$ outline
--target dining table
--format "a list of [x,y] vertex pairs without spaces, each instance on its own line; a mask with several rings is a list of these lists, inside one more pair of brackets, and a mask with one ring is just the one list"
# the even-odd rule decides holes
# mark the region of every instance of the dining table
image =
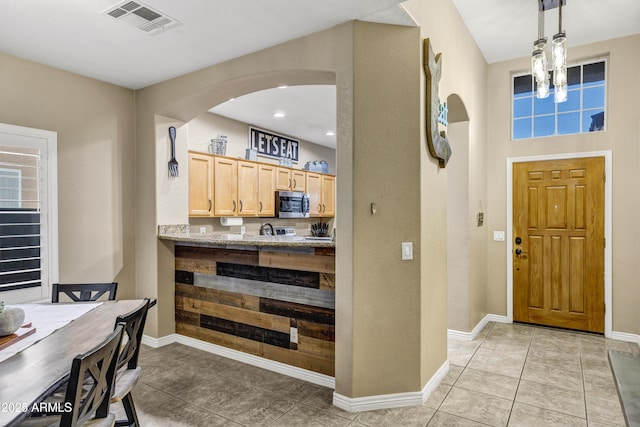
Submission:
[[[37,330],[45,330],[45,336],[34,335],[36,341],[27,344],[28,346],[3,359],[3,353],[11,350],[11,346],[0,351],[0,426],[17,426],[28,416],[32,406],[42,401],[65,381],[69,376],[73,358],[90,350],[99,344],[113,331],[117,317],[131,312],[139,308],[146,302],[142,299],[107,301],[96,303],[85,303],[79,302],[35,305],[23,304],[26,313],[25,322],[29,322]],[[54,326],[62,313],[70,313],[79,308],[81,314],[76,318],[67,320],[60,327]],[[84,308],[79,304],[90,304]]]

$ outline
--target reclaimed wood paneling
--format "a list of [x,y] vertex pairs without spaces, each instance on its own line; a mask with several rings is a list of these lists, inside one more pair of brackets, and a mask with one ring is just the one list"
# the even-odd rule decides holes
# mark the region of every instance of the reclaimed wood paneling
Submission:
[[216,274],[216,262],[210,259],[201,259],[179,258],[175,258],[175,269],[179,270],[195,272],[206,274]]
[[335,256],[335,248],[323,247],[316,247],[314,253],[315,251],[315,255],[326,256]]
[[290,337],[289,333],[285,333],[229,320],[202,314],[200,316],[200,325],[201,327],[252,340],[284,348],[289,348],[290,344]]
[[248,280],[222,276],[217,275],[213,276],[194,273],[194,286],[203,287],[235,293],[243,294],[313,306],[333,309],[335,306],[335,292],[331,291],[304,287],[285,285],[274,283]]
[[323,273],[335,273],[335,257],[329,256],[320,256],[281,252],[259,251],[259,261],[258,266],[280,268]]
[[176,298],[179,296],[187,297],[203,301],[207,301],[221,304],[229,306],[242,308],[255,311],[260,311],[260,298],[253,296],[234,293],[212,289],[176,283]]
[[304,336],[299,336],[298,343],[298,351],[311,355],[320,357],[326,359],[332,358],[335,352],[335,342],[321,340]]
[[258,250],[245,250],[218,248],[197,247],[185,246],[175,246],[175,257],[177,258],[197,260],[206,260],[211,261],[241,264],[248,265],[258,265]]
[[[305,253],[298,251],[287,252],[283,247],[276,251],[268,250],[265,256],[260,256],[258,251],[176,246],[175,309],[176,333],[294,366],[328,375],[334,375],[335,333],[335,261],[333,249]],[[297,328],[298,343],[291,343],[290,328]]]
[[304,320],[297,320],[298,336],[304,336],[318,339],[326,341],[335,341],[335,327],[332,325],[323,324],[311,322]]
[[331,309],[328,309],[281,301],[264,298],[260,298],[260,311],[287,317],[291,317],[300,320],[306,320],[317,323],[323,324],[334,325],[335,321],[335,311]]
[[320,273],[319,289],[336,291],[335,290],[335,274],[327,273]]
[[275,283],[312,288],[320,288],[320,274],[316,272],[310,272],[294,270],[253,266],[225,263],[217,263],[217,267],[216,274],[220,276],[231,277],[258,281]]

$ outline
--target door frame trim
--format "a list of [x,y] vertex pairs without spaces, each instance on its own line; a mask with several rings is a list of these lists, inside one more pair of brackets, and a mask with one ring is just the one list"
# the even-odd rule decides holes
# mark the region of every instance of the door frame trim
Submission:
[[604,333],[605,337],[610,338],[612,334],[612,316],[613,312],[612,299],[612,248],[613,244],[612,231],[612,150],[605,150],[601,151],[595,151],[571,153],[565,153],[546,155],[537,155],[521,157],[507,157],[506,162],[506,215],[506,255],[507,277],[507,319],[508,323],[513,323],[513,265],[512,261],[513,243],[513,199],[512,195],[513,183],[513,164],[523,162],[598,157],[604,157],[606,178],[604,192],[604,233],[606,241],[604,265],[604,299],[607,309],[605,315]]

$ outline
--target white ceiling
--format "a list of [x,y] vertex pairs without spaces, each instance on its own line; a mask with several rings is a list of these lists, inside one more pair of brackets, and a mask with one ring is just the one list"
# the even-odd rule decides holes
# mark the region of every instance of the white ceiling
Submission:
[[[177,20],[180,24],[161,32],[151,35],[102,13],[119,2],[112,0],[0,0],[0,51],[34,61],[132,89],[137,89],[355,19],[412,26],[414,22],[401,5],[405,0],[144,0],[142,4]],[[488,63],[529,55],[537,33],[537,0],[453,0]],[[309,94],[301,94],[302,87],[290,91],[274,90],[256,95],[256,99],[235,100],[257,106],[251,109],[254,117],[246,117],[239,120],[291,136],[322,144],[330,144],[325,139],[302,135],[304,130],[335,129],[335,87],[333,96],[316,87],[309,87]],[[640,32],[640,0],[568,0],[563,10],[563,21],[570,47]],[[272,124],[263,121],[272,114],[279,101],[287,111],[301,112],[306,108],[310,109],[306,118],[293,116]],[[557,9],[546,13],[547,36],[551,37],[557,26]],[[220,114],[237,114],[236,107],[221,106]],[[288,127],[296,122],[302,124],[298,127]]]
[[[452,0],[459,12],[488,63],[492,63],[525,56],[531,53],[538,29],[538,0]],[[640,33],[640,0],[567,0],[563,9],[563,28],[567,35],[568,47],[572,47],[629,35]],[[558,32],[558,8],[544,12],[545,26],[545,34],[549,40]]]
[[[284,88],[275,88],[252,93],[218,105],[209,111],[216,114],[227,117],[268,130],[276,131],[282,134],[336,149],[336,135],[326,135],[327,131],[336,132],[336,87],[332,85],[314,85],[312,86],[292,86]],[[283,113],[286,117],[277,118],[272,115],[277,112]]]

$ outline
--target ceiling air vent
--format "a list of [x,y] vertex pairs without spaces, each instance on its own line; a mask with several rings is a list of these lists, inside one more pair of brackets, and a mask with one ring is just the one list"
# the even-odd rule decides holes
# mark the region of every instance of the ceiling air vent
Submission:
[[180,24],[178,21],[170,17],[139,2],[133,1],[124,1],[113,6],[102,12],[102,13],[133,26],[143,31],[148,34],[156,34]]

